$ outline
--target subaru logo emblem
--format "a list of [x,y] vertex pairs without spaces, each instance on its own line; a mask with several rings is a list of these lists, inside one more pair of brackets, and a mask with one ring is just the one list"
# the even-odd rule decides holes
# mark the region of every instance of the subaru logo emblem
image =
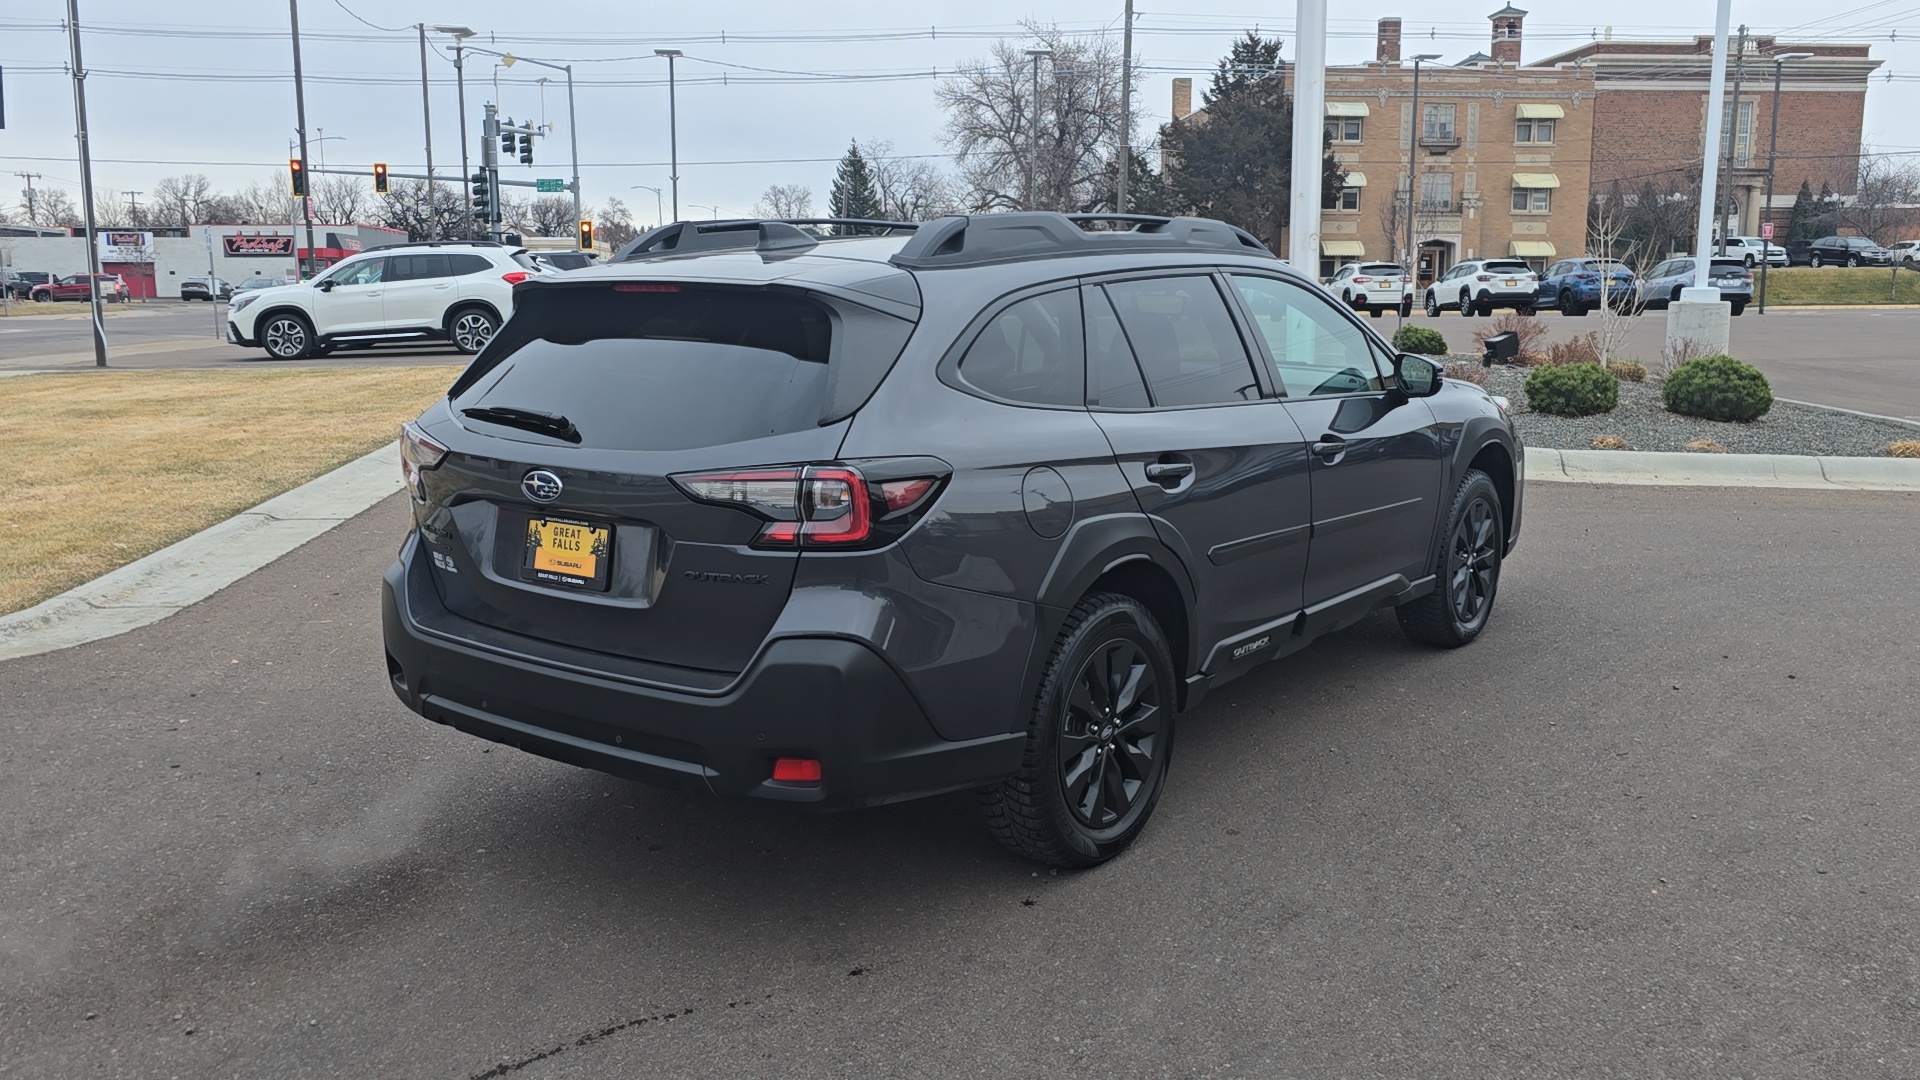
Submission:
[[528,498],[538,503],[551,503],[559,497],[563,489],[563,483],[555,473],[544,469],[537,469],[527,473],[522,482],[522,489]]

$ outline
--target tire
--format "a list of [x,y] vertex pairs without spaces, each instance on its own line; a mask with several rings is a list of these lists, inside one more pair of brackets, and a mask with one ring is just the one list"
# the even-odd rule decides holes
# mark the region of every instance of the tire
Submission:
[[314,332],[310,323],[300,316],[290,313],[282,313],[273,315],[258,331],[258,340],[271,358],[278,360],[294,360],[304,358],[315,353]]
[[1681,301],[1682,290],[1682,286],[1675,286],[1673,289],[1666,306],[1670,309],[1673,304]]
[[449,339],[459,351],[470,355],[479,352],[498,330],[499,320],[484,308],[466,307],[457,310],[449,317],[447,331]]
[[1429,290],[1425,299],[1425,313],[1430,318],[1437,318],[1441,313],[1441,309],[1434,294]]
[[1817,252],[1810,255],[1808,265],[1813,268],[1818,268],[1822,266],[1822,258]]
[[1731,315],[1737,317],[1741,315],[1746,307],[1746,302],[1742,301],[1733,301],[1731,304]]
[[1477,313],[1483,317],[1491,317],[1495,311],[1493,301],[1488,297],[1483,297],[1480,301],[1477,308]]
[[1460,297],[1459,310],[1460,314],[1464,317],[1472,315],[1474,312],[1473,301],[1470,292],[1463,290]]
[[1175,671],[1165,636],[1149,612],[1133,597],[1103,592],[1084,598],[1069,615],[1048,659],[1035,704],[1020,771],[1001,783],[978,790],[979,805],[991,833],[1007,848],[1027,858],[1056,867],[1091,867],[1124,851],[1144,827],[1164,787],[1174,736]]
[[1489,619],[1498,587],[1504,542],[1499,494],[1488,475],[1474,468],[1465,474],[1454,498],[1433,570],[1437,578],[1435,590],[1395,609],[1403,633],[1415,643],[1454,649],[1470,643],[1482,633]]
[[1860,264],[1860,260],[1855,256],[1849,255],[1846,260],[1845,265],[1849,268],[1857,268]]
[[1585,314],[1584,307],[1575,299],[1570,291],[1563,291],[1560,296],[1558,306],[1560,313],[1563,317],[1581,316]]
[[1749,254],[1744,257],[1744,265],[1748,270],[1752,270],[1756,266],[1756,261],[1753,255]]
[[1410,297],[1401,302],[1398,309],[1400,318],[1405,319],[1411,316],[1413,309],[1413,303]]

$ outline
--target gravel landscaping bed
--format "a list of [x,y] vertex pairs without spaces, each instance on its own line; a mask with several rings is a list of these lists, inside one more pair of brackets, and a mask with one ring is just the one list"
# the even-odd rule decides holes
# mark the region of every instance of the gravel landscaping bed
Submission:
[[1625,441],[1627,449],[1645,451],[1687,451],[1689,442],[1709,440],[1734,453],[1883,457],[1888,442],[1920,439],[1918,428],[1776,401],[1769,413],[1752,423],[1717,422],[1669,413],[1664,407],[1658,381],[1619,383],[1619,404],[1611,413],[1570,419],[1528,410],[1522,386],[1530,369],[1502,365],[1487,369],[1489,392],[1507,397],[1513,406],[1516,426],[1527,445],[1563,449],[1590,449],[1595,438],[1612,435]]

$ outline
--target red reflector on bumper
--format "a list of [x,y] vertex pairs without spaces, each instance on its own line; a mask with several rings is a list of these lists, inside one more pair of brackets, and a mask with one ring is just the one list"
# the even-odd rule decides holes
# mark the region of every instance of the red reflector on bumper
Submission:
[[815,759],[780,758],[776,760],[773,767],[771,779],[777,782],[809,782],[818,783],[821,779],[821,766],[819,761]]

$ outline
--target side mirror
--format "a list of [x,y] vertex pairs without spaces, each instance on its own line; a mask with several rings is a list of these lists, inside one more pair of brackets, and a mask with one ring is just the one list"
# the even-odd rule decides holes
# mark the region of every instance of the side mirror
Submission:
[[1427,357],[1402,353],[1395,359],[1396,375],[1399,388],[1409,398],[1427,397],[1438,393],[1442,384],[1440,367]]
[[1519,350],[1519,340],[1516,332],[1509,331],[1487,337],[1484,342],[1483,364],[1488,367],[1496,363],[1510,361],[1517,357]]
[[331,292],[336,284],[330,279],[324,279],[316,283],[316,287],[323,292]]

